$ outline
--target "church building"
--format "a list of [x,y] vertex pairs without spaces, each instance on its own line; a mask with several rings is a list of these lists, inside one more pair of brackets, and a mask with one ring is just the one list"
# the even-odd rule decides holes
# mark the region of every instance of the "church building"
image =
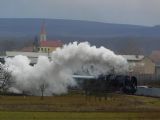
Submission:
[[55,48],[62,47],[63,44],[62,43],[60,40],[47,40],[47,36],[45,28],[45,24],[44,21],[41,27],[40,35],[39,39],[37,38],[35,38],[34,45],[34,51],[36,52],[49,53],[55,50],[57,49]]

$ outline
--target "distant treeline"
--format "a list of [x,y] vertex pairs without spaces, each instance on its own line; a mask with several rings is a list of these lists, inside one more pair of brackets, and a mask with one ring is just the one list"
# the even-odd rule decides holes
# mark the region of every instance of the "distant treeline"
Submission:
[[[156,37],[145,37],[147,38],[141,37],[114,37],[110,38],[102,37],[86,37],[69,37],[55,36],[53,40],[60,40],[65,44],[69,44],[67,43],[76,41],[80,42],[84,42],[87,41],[92,45],[94,45],[98,47],[103,46],[112,50],[118,54],[140,54],[149,55],[154,50],[160,50],[160,37],[154,38]],[[0,37],[0,51],[2,52],[8,50],[20,50],[25,47],[33,45],[33,42],[35,38],[35,36],[31,37]],[[52,41],[52,38],[48,38],[51,39]]]
[[25,47],[28,46],[32,45],[33,43],[33,39],[31,38],[25,38],[19,37],[21,38],[15,37],[0,37],[0,51],[1,53],[8,50],[20,50]]

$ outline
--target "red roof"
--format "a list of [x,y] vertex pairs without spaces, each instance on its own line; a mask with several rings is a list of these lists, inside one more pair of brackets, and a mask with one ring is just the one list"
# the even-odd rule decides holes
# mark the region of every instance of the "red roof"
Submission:
[[25,47],[20,51],[27,52],[33,52],[33,46],[27,46],[29,47]]
[[60,40],[53,41],[49,41],[45,40],[47,41],[40,41],[40,47],[62,47],[63,44],[62,43]]

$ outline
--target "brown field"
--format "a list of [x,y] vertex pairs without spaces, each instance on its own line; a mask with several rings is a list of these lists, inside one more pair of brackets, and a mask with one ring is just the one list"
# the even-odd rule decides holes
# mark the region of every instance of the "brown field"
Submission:
[[160,116],[159,112],[0,112],[0,120],[159,120]]
[[0,120],[152,120],[150,119],[159,120],[160,118],[160,98],[155,98],[139,96],[135,96],[120,94],[109,94],[107,98],[95,98],[94,96],[88,97],[87,98],[82,94],[75,94],[71,94],[58,96],[46,97],[42,100],[41,101],[41,97],[31,96],[0,96]]
[[0,96],[0,111],[27,111],[39,111],[50,112],[61,111],[66,112],[70,111],[83,112],[98,112],[137,112],[160,111],[160,98],[155,98],[139,96],[135,96],[120,94],[109,94],[107,98],[105,99],[104,97],[100,99],[101,98],[95,98],[94,96],[88,97],[86,98],[84,95],[80,94],[70,94],[68,95],[56,96],[48,97],[44,97],[44,101],[43,99],[42,101],[40,97],[32,96]]

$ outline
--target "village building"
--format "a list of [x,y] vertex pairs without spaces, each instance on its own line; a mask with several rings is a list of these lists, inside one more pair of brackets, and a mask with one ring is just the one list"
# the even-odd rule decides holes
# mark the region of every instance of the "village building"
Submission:
[[156,50],[152,51],[152,52],[149,57],[150,57],[151,60],[157,64],[160,64],[160,51],[159,50]]
[[156,76],[160,78],[160,51],[159,50],[155,50],[154,52],[153,50],[150,56],[150,58],[153,62],[154,60],[155,65],[156,64],[155,68],[155,72]]
[[51,57],[51,53],[47,53],[35,52],[29,52],[15,51],[6,51],[5,54],[6,54],[5,57],[2,58],[4,58],[7,57],[12,58],[18,55],[27,56],[29,58],[30,62],[31,66],[32,65],[36,64],[39,56],[44,56],[48,58],[50,61]]
[[19,55],[27,56],[30,60],[30,64],[33,65],[37,63],[37,60],[39,56],[45,56],[49,58],[50,61],[51,57],[51,52],[55,51],[58,48],[63,46],[62,42],[59,40],[47,40],[47,36],[45,28],[45,24],[43,23],[41,28],[40,35],[39,37],[35,37],[33,44],[29,46],[24,47],[22,50],[18,51],[6,51],[5,53],[5,57],[2,58],[8,57],[12,57],[11,58],[16,56]]
[[156,66],[154,62],[148,57],[141,55],[121,55],[125,58],[126,58],[129,64],[129,73],[133,74],[137,74],[150,75],[154,75],[155,73],[155,66]]
[[45,24],[44,21],[41,27],[40,35],[39,37],[35,37],[35,38],[32,45],[24,47],[21,51],[24,52],[34,52],[49,53],[55,51],[56,49],[63,46],[63,44],[61,40],[48,40],[47,38],[47,34],[45,28]]
[[[146,57],[142,55],[121,55],[128,61],[129,67],[129,74],[138,75],[155,75],[157,71],[160,74],[160,66],[158,66],[159,69],[156,70],[156,64],[148,57]],[[6,51],[6,57],[13,57],[17,55],[22,55],[26,56],[31,60],[31,64],[36,64],[37,62],[38,56],[45,56],[49,58],[50,60],[51,58],[51,53],[41,52],[26,52],[10,51]]]
[[47,36],[45,28],[45,23],[43,23],[41,29],[39,41],[36,37],[34,43],[34,51],[46,53],[49,53],[56,50],[58,47],[62,47],[63,45],[61,41],[59,40],[47,40]]
[[61,41],[40,41],[40,44],[37,49],[38,49],[38,53],[39,52],[49,53],[55,51],[58,47],[62,47],[62,45]]

